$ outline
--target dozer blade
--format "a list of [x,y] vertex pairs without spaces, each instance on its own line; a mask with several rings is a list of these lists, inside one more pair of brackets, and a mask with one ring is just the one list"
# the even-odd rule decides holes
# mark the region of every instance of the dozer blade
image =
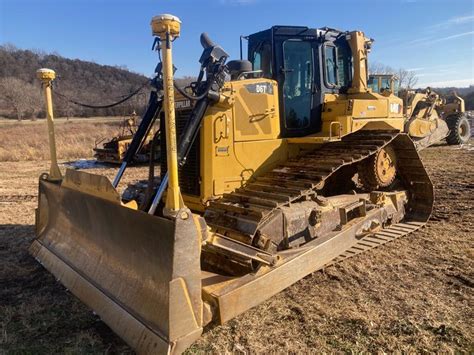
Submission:
[[37,236],[29,251],[74,294],[91,308],[119,335],[139,353],[179,353],[185,349],[202,334],[202,311],[200,265],[200,233],[188,209],[174,220],[149,215],[122,205],[118,194],[106,177],[68,170],[64,179],[59,182],[48,181],[44,175],[39,181],[39,205],[36,216],[36,228]]
[[409,123],[408,130],[418,152],[428,147],[441,141],[446,138],[449,133],[449,129],[445,121],[441,119],[437,118],[429,121],[421,119],[416,119]]

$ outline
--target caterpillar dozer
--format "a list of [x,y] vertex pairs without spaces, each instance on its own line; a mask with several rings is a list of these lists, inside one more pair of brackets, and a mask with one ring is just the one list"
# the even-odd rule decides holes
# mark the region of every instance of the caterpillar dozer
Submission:
[[386,91],[389,91],[398,96],[400,88],[400,84],[398,76],[394,74],[370,74],[368,78],[368,86],[373,93],[379,93],[381,94]]
[[[43,81],[46,96],[52,162],[50,171],[39,178],[39,200],[36,215],[36,237],[29,251],[69,290],[91,308],[138,353],[181,353],[201,336],[204,326],[212,322],[221,324],[257,305],[316,270],[387,243],[418,229],[426,223],[432,211],[433,187],[412,140],[404,131],[403,101],[396,96],[373,93],[367,86],[367,63],[371,40],[359,31],[348,32],[327,28],[277,26],[248,36],[248,60],[227,61],[229,55],[205,34],[201,35],[202,51],[199,76],[187,91],[176,88],[185,99],[175,100],[173,76],[172,46],[178,44],[181,22],[172,15],[158,15],[151,22],[156,47],[161,53],[162,62],[157,65],[148,105],[128,152],[114,180],[81,171],[66,170],[64,177],[56,164],[50,84],[55,73],[43,69],[37,73]],[[118,186],[133,154],[157,117],[161,117],[163,129],[161,166],[159,180],[150,173],[150,184],[143,200],[137,201],[140,193],[126,201],[119,194]]]
[[420,150],[446,139],[446,142],[450,145],[457,145],[467,143],[471,137],[469,120],[466,115],[464,100],[454,92],[446,97],[442,97],[429,88],[414,90],[410,89],[399,90],[399,81],[396,75],[390,74],[370,74],[368,85],[372,92],[388,95],[394,94],[402,98],[404,103],[405,129],[415,143],[416,148]]

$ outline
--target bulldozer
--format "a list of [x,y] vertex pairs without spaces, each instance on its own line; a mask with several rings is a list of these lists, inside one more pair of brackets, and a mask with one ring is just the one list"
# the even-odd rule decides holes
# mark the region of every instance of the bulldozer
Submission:
[[368,84],[372,92],[389,95],[393,93],[403,99],[405,120],[405,130],[413,140],[417,149],[420,150],[440,142],[445,139],[449,145],[458,145],[467,143],[471,137],[470,132],[470,124],[466,114],[464,100],[454,92],[444,98],[435,92],[430,88],[414,90],[410,89],[400,90],[398,76],[391,74],[370,74]]
[[370,74],[368,80],[368,86],[372,91],[374,93],[382,93],[385,91],[389,91],[398,96],[400,88],[400,84],[398,76],[394,74]]
[[[132,113],[129,117],[124,119],[121,123],[119,133],[110,139],[104,137],[97,140],[93,149],[96,160],[100,163],[117,164],[121,164],[132,141],[134,135],[139,126],[136,114]],[[160,159],[159,142],[159,132],[155,132],[151,127],[142,143],[140,148],[135,155],[133,159],[133,163],[138,164],[148,162],[151,157],[155,160]],[[156,133],[157,135],[156,143],[152,153],[152,141],[154,138]]]
[[[185,91],[176,86],[173,79],[172,47],[179,44],[181,22],[177,17],[166,14],[153,17],[151,25],[155,49],[161,53],[147,107],[125,157],[113,181],[104,176],[68,169],[63,176],[56,163],[51,85],[55,73],[44,68],[38,72],[45,91],[51,154],[51,171],[40,176],[35,238],[30,248],[30,253],[68,289],[88,306],[138,353],[181,353],[200,337],[205,326],[212,323],[222,324],[273,296],[312,272],[393,241],[424,226],[431,215],[434,197],[433,186],[410,136],[406,133],[402,99],[392,94],[373,93],[368,87],[367,63],[372,41],[363,32],[296,26],[277,26],[248,36],[248,60],[229,60],[228,53],[205,34],[201,35],[202,52],[197,80]],[[159,176],[150,175],[147,198],[139,202],[132,196],[125,200],[119,193],[119,184],[148,129],[158,117],[162,126],[162,156]],[[175,89],[185,98],[175,101]]]

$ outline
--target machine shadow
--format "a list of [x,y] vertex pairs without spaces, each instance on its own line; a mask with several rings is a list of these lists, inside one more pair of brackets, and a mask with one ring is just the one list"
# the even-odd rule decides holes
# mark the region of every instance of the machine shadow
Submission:
[[0,337],[0,348],[7,353],[30,353],[83,352],[86,348],[92,352],[123,353],[133,353],[125,343],[117,336],[88,308],[77,299],[29,254],[28,249],[35,235],[34,225],[11,224],[0,224],[0,326],[2,330]]

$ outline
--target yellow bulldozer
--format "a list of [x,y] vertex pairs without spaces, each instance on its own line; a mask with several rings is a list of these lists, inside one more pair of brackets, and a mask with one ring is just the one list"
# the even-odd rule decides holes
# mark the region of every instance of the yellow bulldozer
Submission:
[[[371,92],[367,83],[367,61],[372,41],[361,32],[293,26],[277,26],[248,36],[248,60],[229,60],[226,51],[202,33],[203,52],[199,60],[201,67],[197,80],[186,91],[175,86],[173,78],[172,47],[179,44],[181,21],[171,14],[153,17],[151,24],[155,49],[160,51],[162,60],[157,66],[148,105],[127,154],[131,158],[150,126],[160,116],[163,131],[161,168],[156,180],[152,173],[147,197],[139,202],[131,195],[125,200],[119,193],[118,186],[129,162],[126,157],[112,183],[104,176],[68,169],[63,177],[56,163],[50,85],[55,73],[42,69],[38,74],[43,81],[46,95],[52,163],[50,172],[40,176],[35,239],[29,251],[68,289],[91,308],[138,353],[181,353],[201,336],[204,327],[212,322],[221,324],[266,300],[314,271],[384,244],[419,229],[427,222],[433,206],[433,187],[412,140],[405,130],[403,100],[393,94]],[[175,89],[185,98],[175,100]]]
[[444,98],[429,88],[416,90],[408,89],[400,90],[398,76],[391,74],[370,74],[368,84],[373,93],[378,93],[385,95],[395,94],[403,99],[405,120],[406,118],[405,131],[409,134],[418,150],[420,150],[446,139],[446,142],[450,145],[457,145],[467,143],[471,137],[469,120],[466,114],[464,100],[454,92]]
[[[117,164],[121,164],[125,158],[128,149],[139,126],[138,120],[135,112],[128,117],[124,119],[121,123],[118,134],[111,138],[104,137],[97,140],[93,149],[96,160],[100,163]],[[152,155],[154,160],[158,160],[160,157],[159,144],[159,130],[157,133],[151,126],[148,132],[142,142],[140,147],[135,154],[132,162],[138,164],[148,162]],[[152,142],[155,136],[156,135],[155,142]]]

